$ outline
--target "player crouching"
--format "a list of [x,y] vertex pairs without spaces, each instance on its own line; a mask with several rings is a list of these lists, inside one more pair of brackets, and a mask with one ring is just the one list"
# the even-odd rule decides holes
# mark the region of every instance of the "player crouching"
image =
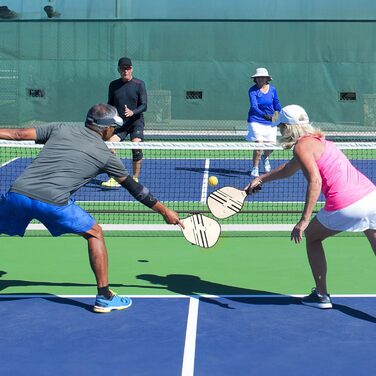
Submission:
[[167,223],[183,226],[177,214],[166,207],[154,197],[147,188],[133,180],[118,157],[113,154],[105,143],[113,134],[116,127],[122,125],[122,121],[114,107],[106,104],[96,104],[89,110],[84,127],[73,127],[57,123],[22,129],[0,129],[0,139],[17,140],[34,140],[40,144],[46,144],[32,163],[0,199],[0,233],[23,236],[28,225],[33,218],[43,223],[53,236],[71,233],[84,237],[88,243],[90,264],[96,279],[98,292],[94,307],[94,312],[107,312],[125,309],[131,306],[132,302],[130,298],[118,296],[109,289],[108,276],[108,257],[102,230],[93,217],[71,200],[71,195],[99,174],[104,172],[112,176],[139,201],[163,216]]

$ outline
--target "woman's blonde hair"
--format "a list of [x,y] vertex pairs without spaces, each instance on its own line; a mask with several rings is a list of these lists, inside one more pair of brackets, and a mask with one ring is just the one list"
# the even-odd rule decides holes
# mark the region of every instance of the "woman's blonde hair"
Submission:
[[284,149],[291,149],[300,138],[307,135],[311,135],[323,138],[325,137],[323,132],[321,130],[314,127],[310,123],[301,125],[289,124],[283,124],[284,128],[283,134],[279,141],[279,142]]

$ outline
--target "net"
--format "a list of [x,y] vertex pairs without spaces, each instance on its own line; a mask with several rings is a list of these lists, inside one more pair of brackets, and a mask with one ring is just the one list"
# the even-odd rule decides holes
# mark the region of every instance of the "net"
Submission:
[[[122,143],[108,143],[108,147],[115,150],[128,170],[132,172],[131,149],[143,149],[144,157],[141,171],[140,180],[158,199],[177,212],[183,218],[194,213],[202,213],[211,217],[206,204],[208,195],[216,189],[225,186],[232,186],[242,189],[250,180],[249,172],[251,168],[252,153],[254,149],[272,148],[251,143],[221,142],[158,142],[138,143],[124,142]],[[253,235],[257,233],[289,231],[299,219],[304,205],[306,184],[303,174],[300,171],[288,179],[272,182],[265,185],[260,193],[247,198],[242,211],[236,215],[221,221],[222,230],[230,234]],[[100,184],[109,178],[101,173],[73,195],[77,203],[94,216],[104,229],[110,233],[124,236],[129,232],[133,235],[155,235],[165,233],[172,235],[179,232],[177,226],[166,225],[162,217],[133,199],[125,189],[119,188],[104,189]],[[0,141],[0,194],[7,192],[11,185],[38,154],[42,146],[31,142]],[[337,143],[343,151],[357,168],[376,183],[376,144],[372,142]],[[273,145],[274,150],[270,158],[272,169],[291,158],[291,151]],[[43,234],[44,227],[34,220],[28,228],[30,235]],[[216,176],[220,182],[214,188],[208,184],[209,176]],[[322,207],[324,199],[320,196],[315,212]]]
[[[207,120],[203,121],[197,120],[171,120],[170,122],[162,125],[147,121],[144,132],[145,138],[148,141],[159,142],[163,141],[178,142],[235,142],[240,143],[244,142],[248,133],[245,121],[227,120]],[[325,134],[326,139],[336,142],[376,142],[376,133],[374,129],[370,130],[355,128],[353,129],[348,126],[338,125],[334,126],[326,123],[315,123],[311,124],[316,128],[322,130]],[[47,122],[32,120],[22,124],[22,128],[27,128],[50,123]],[[59,122],[67,126],[78,127],[82,127],[82,122]],[[14,128],[11,126],[7,125],[8,128]]]

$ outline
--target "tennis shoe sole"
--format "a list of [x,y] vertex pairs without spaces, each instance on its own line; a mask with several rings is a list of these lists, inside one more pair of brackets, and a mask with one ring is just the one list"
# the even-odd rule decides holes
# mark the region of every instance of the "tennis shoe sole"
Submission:
[[115,179],[111,178],[107,181],[105,181],[101,183],[101,187],[103,188],[110,189],[116,188],[120,188],[121,186]]
[[308,302],[302,301],[300,302],[304,305],[313,307],[321,309],[331,309],[332,307],[332,303],[328,302],[324,303],[314,302]]
[[130,308],[132,304],[132,301],[130,301],[130,303],[126,305],[122,306],[113,306],[105,307],[94,305],[93,310],[94,312],[99,313],[109,313],[114,310],[124,310]]
[[94,306],[93,309],[94,312],[99,313],[109,313],[114,310],[124,310],[130,307],[133,304],[129,304],[131,305],[116,307],[110,307],[106,308],[98,306]]

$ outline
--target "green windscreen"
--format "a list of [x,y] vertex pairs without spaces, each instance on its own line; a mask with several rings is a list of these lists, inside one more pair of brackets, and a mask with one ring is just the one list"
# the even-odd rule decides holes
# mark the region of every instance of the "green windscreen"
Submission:
[[[202,11],[206,19],[197,18],[198,13],[187,6],[187,12],[172,6],[169,14],[168,0],[160,2],[166,12],[155,12],[157,18],[152,18],[155,5],[145,8],[143,19],[140,8],[130,2],[85,2],[87,10],[73,2],[54,2],[61,15],[56,19],[25,11],[33,3],[39,12],[43,12],[43,2],[21,2],[24,8],[18,7],[19,17],[11,20],[0,20],[0,125],[20,126],[53,121],[82,122],[89,107],[95,103],[106,102],[109,82],[118,78],[117,61],[120,56],[128,56],[133,60],[134,76],[145,81],[148,93],[148,109],[145,114],[147,130],[232,130],[245,132],[249,105],[248,90],[253,83],[250,78],[257,67],[266,67],[274,79],[272,83],[277,89],[282,106],[294,103],[304,107],[315,124],[325,130],[344,132],[374,132],[376,127],[376,46],[376,23],[363,12],[361,17],[356,13],[342,11],[345,21],[322,18],[323,1],[310,6],[311,14],[318,16],[309,19],[301,6],[293,13],[285,11],[279,19],[276,12],[271,11],[269,18],[261,20],[250,9],[246,2],[240,2],[246,11],[240,20],[240,11],[226,14],[223,1],[219,1],[215,12],[209,13],[212,2]],[[333,17],[336,13],[330,7],[330,13]]]

